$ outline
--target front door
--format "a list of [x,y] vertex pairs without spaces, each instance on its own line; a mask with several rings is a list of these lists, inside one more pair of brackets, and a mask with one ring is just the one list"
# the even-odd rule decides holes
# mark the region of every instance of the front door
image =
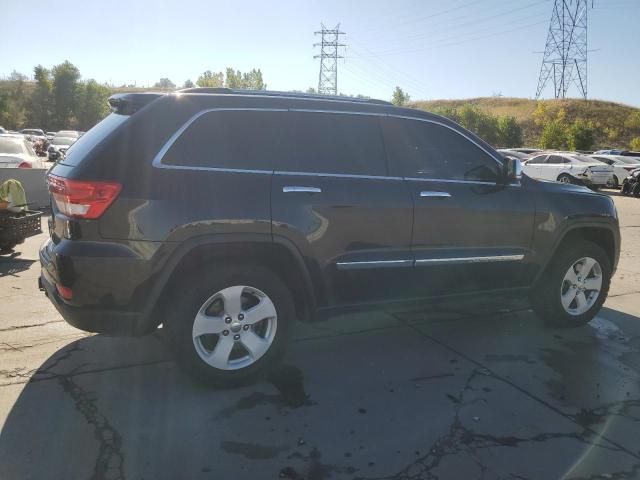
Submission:
[[505,184],[502,180],[502,160],[495,157],[480,142],[454,127],[431,121],[389,117],[383,121],[385,138],[391,168],[398,168],[414,201],[414,218],[412,244],[415,260],[415,287],[422,296],[453,294],[523,286],[526,282],[525,267],[533,230],[534,208],[532,196],[521,188],[520,182]]

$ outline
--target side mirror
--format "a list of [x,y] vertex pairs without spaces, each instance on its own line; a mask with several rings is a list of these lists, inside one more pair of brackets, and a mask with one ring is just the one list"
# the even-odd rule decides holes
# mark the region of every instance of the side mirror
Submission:
[[514,180],[520,180],[522,177],[522,165],[520,160],[514,157],[509,157],[505,157],[505,174],[506,172],[505,178],[507,181]]

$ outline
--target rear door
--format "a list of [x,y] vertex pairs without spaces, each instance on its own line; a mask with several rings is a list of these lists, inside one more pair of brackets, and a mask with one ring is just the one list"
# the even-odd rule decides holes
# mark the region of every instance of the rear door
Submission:
[[403,298],[413,261],[411,251],[412,202],[401,178],[389,176],[378,116],[344,112],[291,111],[287,114],[287,123],[283,126],[285,153],[276,163],[272,186],[272,216],[274,237],[283,237],[294,243],[303,255],[312,274],[319,281],[324,293],[319,300],[322,305],[345,305]]
[[544,163],[540,165],[541,177],[543,179],[552,181],[556,181],[560,175],[560,174],[564,172],[569,173],[570,167],[571,166],[569,161],[558,155],[549,155]]
[[421,296],[444,295],[523,286],[527,280],[525,269],[533,230],[534,210],[534,198],[517,182],[502,184],[502,163],[479,145],[453,128],[429,121],[390,117],[383,120],[386,145],[390,162],[404,178],[415,204],[412,243],[415,261],[413,286]]
[[523,166],[523,173],[532,178],[538,179],[542,178],[541,175],[541,166],[545,161],[548,155],[537,155],[526,162]]

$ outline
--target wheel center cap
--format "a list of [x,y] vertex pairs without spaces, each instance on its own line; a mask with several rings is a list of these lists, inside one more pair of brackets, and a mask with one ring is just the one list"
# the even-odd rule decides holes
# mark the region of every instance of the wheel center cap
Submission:
[[231,322],[230,328],[233,333],[236,333],[240,331],[242,327],[242,325],[238,322],[233,322],[232,324]]

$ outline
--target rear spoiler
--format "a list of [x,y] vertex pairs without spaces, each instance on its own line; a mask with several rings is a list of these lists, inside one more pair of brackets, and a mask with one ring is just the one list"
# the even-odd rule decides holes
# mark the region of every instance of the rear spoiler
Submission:
[[124,115],[131,115],[146,105],[166,94],[162,93],[151,92],[149,93],[145,92],[143,93],[123,93],[112,95],[108,100],[108,102],[112,112]]

